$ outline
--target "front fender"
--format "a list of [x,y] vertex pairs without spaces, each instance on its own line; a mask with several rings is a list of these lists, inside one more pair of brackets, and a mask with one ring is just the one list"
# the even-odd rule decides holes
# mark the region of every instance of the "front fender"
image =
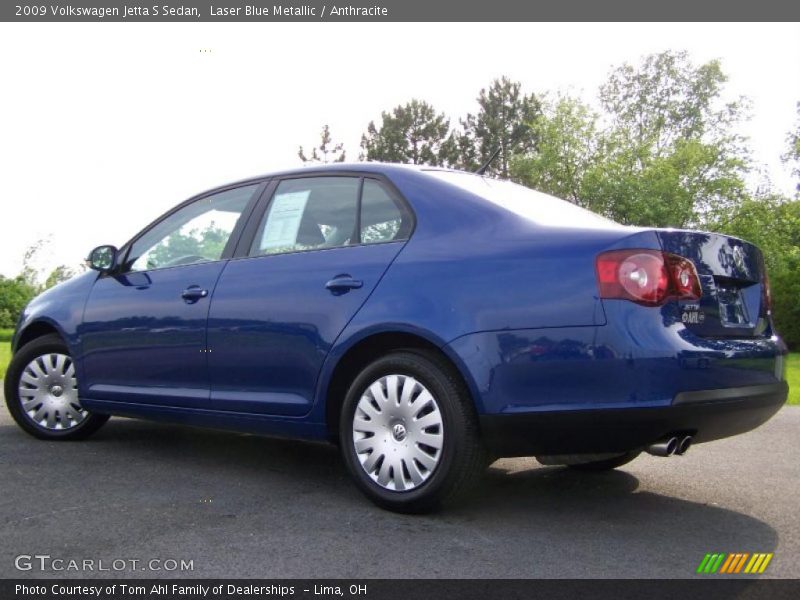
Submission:
[[21,339],[25,339],[25,332],[38,324],[45,324],[54,329],[60,334],[67,344],[73,357],[77,358],[80,352],[79,337],[79,328],[83,318],[83,312],[88,295],[97,276],[96,272],[86,272],[43,292],[30,301],[22,313],[16,331],[12,340],[12,352],[17,352]]

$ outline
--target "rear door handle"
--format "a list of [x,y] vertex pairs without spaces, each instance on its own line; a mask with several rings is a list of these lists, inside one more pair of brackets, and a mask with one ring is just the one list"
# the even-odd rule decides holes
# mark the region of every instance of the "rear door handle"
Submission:
[[355,279],[349,275],[343,274],[345,275],[339,275],[327,282],[325,286],[326,288],[335,294],[340,294],[352,289],[358,289],[363,287],[363,281]]
[[184,290],[181,295],[184,300],[188,303],[193,303],[199,300],[208,296],[208,290],[200,288],[199,286],[191,286]]

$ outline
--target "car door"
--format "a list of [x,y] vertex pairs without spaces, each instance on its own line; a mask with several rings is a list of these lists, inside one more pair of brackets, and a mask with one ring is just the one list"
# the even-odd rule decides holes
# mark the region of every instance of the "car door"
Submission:
[[333,175],[284,179],[277,183],[269,203],[252,231],[250,245],[237,253],[244,256],[230,260],[221,276],[210,308],[208,337],[211,402],[213,409],[246,413],[293,416],[308,414],[313,403],[317,376],[334,341],[368,297],[402,247],[411,230],[413,217],[405,205],[383,182],[369,178]]
[[183,205],[147,229],[124,250],[122,264],[115,272],[99,276],[90,293],[85,307],[81,335],[83,371],[80,394],[88,399],[181,407],[209,407],[209,391],[206,343],[206,327],[211,294],[243,226],[243,218],[252,208],[260,185],[252,184],[207,195]]

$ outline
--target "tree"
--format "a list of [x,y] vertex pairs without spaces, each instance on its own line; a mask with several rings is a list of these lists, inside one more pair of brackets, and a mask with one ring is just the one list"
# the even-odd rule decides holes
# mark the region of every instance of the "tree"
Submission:
[[6,278],[0,275],[0,328],[12,328],[16,326],[22,311],[27,304],[38,292],[36,288],[30,284],[21,276],[12,279]]
[[724,221],[719,223],[719,230],[740,237],[756,244],[763,252],[770,279],[773,302],[773,313],[777,328],[789,346],[794,349],[800,348],[800,304],[796,301],[800,293],[800,200],[790,201],[772,193],[743,201]]
[[42,291],[69,279],[85,269],[82,264],[74,267],[62,264],[47,272],[52,260],[52,253],[48,252],[51,241],[50,237],[38,240],[29,246],[24,253],[22,270],[16,278],[24,282],[37,293]]
[[725,214],[747,197],[747,190],[737,159],[724,156],[720,149],[697,140],[680,140],[668,155],[661,157],[644,157],[633,148],[613,148],[601,161],[587,169],[583,188],[585,205],[622,223],[645,226],[711,228]]
[[797,113],[798,119],[794,130],[788,133],[786,139],[788,147],[786,153],[781,157],[784,162],[793,166],[792,170],[792,174],[799,178],[796,187],[798,198],[800,198],[800,101],[797,104]]
[[76,275],[77,271],[65,265],[60,265],[51,271],[45,281],[44,288],[48,289],[58,284],[68,280]]
[[512,179],[531,187],[577,204],[582,205],[585,193],[583,189],[586,172],[601,160],[601,146],[598,136],[598,115],[580,100],[566,96],[560,96],[553,102],[544,102],[543,111],[530,125],[537,144],[536,152],[515,156],[511,163],[510,172]]
[[714,60],[698,67],[693,66],[686,51],[678,52],[668,51],[646,56],[638,68],[626,63],[614,70],[600,90],[600,100],[617,127],[618,133],[626,135],[637,147],[646,148],[651,155],[661,157],[666,156],[677,140],[707,138],[714,141],[730,141],[729,127],[741,117],[743,108],[742,98],[718,107],[718,101],[727,78],[722,71],[719,61]]
[[44,271],[42,267],[42,256],[51,240],[48,239],[40,239],[33,243],[25,252],[23,258],[23,265],[20,274],[13,278],[6,278],[0,274],[0,328],[15,328],[22,310],[39,293],[74,276],[80,270],[71,268],[65,265],[61,265],[52,270],[46,278],[44,284],[40,283]]
[[41,286],[40,281],[40,267],[37,267],[37,261],[47,246],[51,242],[47,237],[36,241],[27,248],[23,256],[23,266],[22,271],[17,277],[33,288],[38,290]]
[[361,139],[362,159],[389,162],[420,164],[435,166],[448,165],[455,153],[455,140],[450,134],[450,122],[443,113],[438,113],[429,103],[413,99],[406,104],[397,106],[390,112],[382,112],[380,128],[371,121]]
[[614,70],[600,91],[600,101],[611,123],[604,133],[605,160],[588,170],[584,190],[587,205],[625,223],[658,226],[707,226],[738,205],[746,196],[744,177],[750,166],[743,139],[733,128],[744,117],[745,103],[742,99],[722,104],[721,97],[726,78],[717,60],[695,67],[684,52],[666,52],[645,57],[638,67],[625,64]]
[[522,93],[520,83],[512,81],[506,77],[494,80],[490,86],[481,90],[477,100],[480,108],[476,115],[469,114],[461,122],[463,131],[454,136],[454,145],[458,149],[457,160],[460,167],[466,170],[475,170],[487,161],[492,154],[499,149],[499,154],[487,171],[505,178],[509,177],[509,167],[513,154],[523,154],[536,148],[536,137],[531,125],[541,113],[541,103],[534,94],[526,95]]
[[298,156],[304,163],[309,162],[317,162],[326,164],[334,162],[344,162],[346,158],[346,154],[343,143],[333,143],[329,125],[325,124],[321,132],[321,136],[320,145],[312,148],[312,152],[310,157],[306,155],[303,146],[299,146]]

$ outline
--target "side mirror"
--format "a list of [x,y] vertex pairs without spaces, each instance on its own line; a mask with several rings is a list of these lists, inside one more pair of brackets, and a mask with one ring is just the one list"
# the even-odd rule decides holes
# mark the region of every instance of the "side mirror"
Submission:
[[109,245],[103,245],[95,248],[90,252],[86,262],[89,267],[100,272],[108,272],[114,269],[117,262],[118,250],[115,246]]

